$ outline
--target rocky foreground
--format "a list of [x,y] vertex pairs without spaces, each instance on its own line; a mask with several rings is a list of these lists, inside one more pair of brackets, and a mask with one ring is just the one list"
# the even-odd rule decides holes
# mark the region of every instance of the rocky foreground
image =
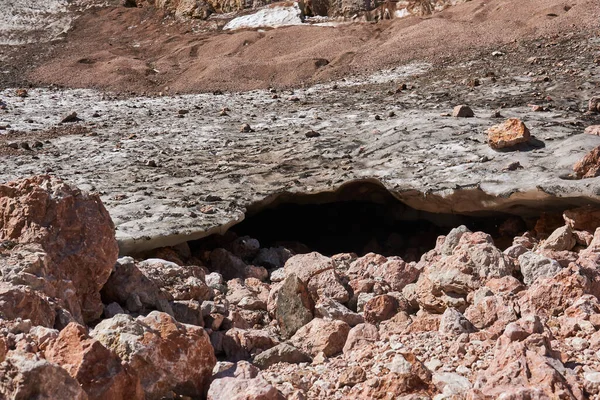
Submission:
[[190,249],[187,244],[155,250],[144,259],[119,258],[112,221],[97,195],[87,194],[53,177],[41,176],[0,185],[0,398],[138,399],[187,398],[230,399],[329,399],[352,398],[377,399],[544,399],[585,399],[600,395],[600,209],[586,208],[568,210],[561,216],[543,215],[532,230],[517,234],[510,219],[500,228],[515,235],[512,246],[501,252],[489,234],[459,227],[438,238],[437,245],[414,263],[371,253],[361,257],[349,253],[326,257],[318,253],[296,254],[284,247],[262,248],[256,239],[226,235],[215,239],[213,244]]

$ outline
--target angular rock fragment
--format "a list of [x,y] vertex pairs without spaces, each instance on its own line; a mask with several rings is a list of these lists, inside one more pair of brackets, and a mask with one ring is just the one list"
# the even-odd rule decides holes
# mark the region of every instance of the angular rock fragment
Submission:
[[122,314],[100,322],[89,335],[100,342],[109,349],[115,352],[128,368],[136,373],[140,378],[143,389],[147,399],[159,399],[174,393],[181,396],[202,397],[208,389],[209,382],[216,359],[208,336],[203,328],[180,324],[167,314],[153,310],[147,317],[135,318]]
[[459,105],[455,107],[454,107],[453,111],[452,116],[456,118],[469,118],[474,117],[474,113],[472,109],[469,106],[465,105]]
[[56,340],[45,353],[47,360],[59,365],[67,371],[71,376],[77,380],[90,399],[104,400],[121,399],[144,399],[144,393],[137,375],[121,365],[121,360],[112,352],[105,347],[98,341],[89,337],[85,327],[72,323],[62,330]]
[[573,169],[575,176],[579,179],[593,178],[599,176],[600,176],[600,145],[592,150],[574,165]]
[[528,142],[531,136],[529,130],[522,121],[516,118],[512,118],[499,125],[496,125],[488,129],[488,144],[494,149],[503,149],[513,147],[519,144]]
[[276,318],[280,328],[282,336],[288,338],[292,336],[299,329],[311,321],[314,315],[314,304],[304,283],[303,283],[296,275],[292,274],[287,277],[277,295],[277,305]]
[[335,355],[341,352],[345,344],[350,328],[345,322],[334,320],[327,320],[316,318],[298,330],[290,340],[294,346],[314,356],[321,352],[327,357]]

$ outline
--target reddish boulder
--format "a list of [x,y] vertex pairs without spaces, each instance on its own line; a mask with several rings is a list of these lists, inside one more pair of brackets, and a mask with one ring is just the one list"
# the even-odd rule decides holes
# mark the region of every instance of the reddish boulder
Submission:
[[399,305],[397,299],[389,295],[380,295],[371,299],[365,304],[364,311],[364,318],[367,323],[374,324],[390,319],[398,312]]
[[298,330],[290,340],[291,344],[315,357],[321,351],[327,357],[333,356],[341,352],[346,342],[350,329],[347,323],[337,320],[327,320],[316,318]]
[[529,130],[522,121],[516,118],[512,118],[499,125],[494,126],[488,129],[488,144],[494,149],[498,149],[509,148],[519,144],[528,142],[531,136]]
[[196,326],[180,324],[167,314],[153,310],[148,316],[135,318],[122,314],[100,322],[90,334],[95,339],[99,341],[110,350],[114,351],[125,364],[140,377],[143,389],[147,399],[159,399],[173,394],[194,397],[203,397],[208,389],[210,379],[216,360],[213,349],[208,336],[204,329]]
[[0,241],[9,241],[17,245],[8,253],[25,253],[25,257],[2,274],[2,280],[15,284],[25,284],[51,298],[56,298],[64,309],[81,322],[94,321],[102,315],[103,307],[100,297],[100,290],[109,277],[118,255],[118,248],[114,232],[114,224],[97,194],[87,194],[51,176],[38,176],[31,178],[0,185]]
[[38,325],[46,327],[53,327],[55,320],[55,313],[54,308],[46,299],[36,292],[25,286],[14,286],[8,283],[0,282],[0,319],[11,320],[19,318],[31,320],[34,325]]
[[591,289],[591,284],[589,279],[581,273],[579,267],[573,265],[568,268],[562,270],[557,274],[552,277],[539,279],[526,291],[520,293],[520,298],[518,302],[520,307],[521,315],[525,316],[529,315],[546,316],[556,316],[560,314],[574,303],[579,298],[583,295],[589,293]]
[[575,176],[579,179],[593,178],[600,175],[600,145],[592,150],[574,165],[573,169]]
[[104,400],[121,399],[144,399],[144,394],[138,377],[121,364],[121,360],[112,352],[105,347],[99,341],[88,337],[86,327],[72,323],[63,329],[56,340],[45,353],[47,360],[59,365],[67,371],[71,376],[77,380],[90,399]]
[[592,206],[585,206],[565,211],[563,214],[563,218],[566,224],[574,230],[581,230],[593,233],[600,225],[600,208]]
[[573,376],[562,364],[557,353],[551,347],[551,336],[536,316],[519,320],[508,325],[504,334],[498,339],[493,359],[488,369],[481,372],[475,385],[477,389],[471,398],[486,399],[494,399],[504,396],[508,398],[561,398],[584,399],[583,395]]

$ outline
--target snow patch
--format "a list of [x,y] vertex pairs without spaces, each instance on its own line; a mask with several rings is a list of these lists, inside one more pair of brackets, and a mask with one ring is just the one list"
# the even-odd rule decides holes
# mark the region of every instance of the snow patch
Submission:
[[234,30],[248,28],[261,28],[270,27],[274,28],[284,26],[299,25],[303,23],[300,10],[296,1],[292,6],[273,6],[264,8],[253,14],[241,16],[233,19],[223,27],[223,30]]

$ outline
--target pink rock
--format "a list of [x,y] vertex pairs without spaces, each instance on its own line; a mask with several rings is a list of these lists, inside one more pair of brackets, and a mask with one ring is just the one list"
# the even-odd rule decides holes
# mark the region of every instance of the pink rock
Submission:
[[3,275],[3,281],[28,282],[29,286],[51,298],[56,298],[62,308],[66,309],[71,316],[81,322],[97,320],[103,312],[103,305],[100,298],[100,290],[109,277],[118,254],[118,248],[114,232],[114,225],[98,195],[85,193],[51,176],[38,176],[31,178],[0,185],[0,241],[8,240],[18,244],[8,253],[20,255],[18,261],[13,264],[8,274]]
[[271,386],[268,382],[261,378],[247,379],[229,377],[214,380],[211,384],[208,393],[207,400],[214,400],[284,400],[285,398],[275,387]]
[[590,292],[591,288],[590,280],[582,274],[580,269],[573,265],[568,268],[564,269],[554,276],[550,278],[543,278],[539,279],[526,291],[521,293],[519,304],[522,315],[555,316],[558,315],[573,304],[575,301],[583,295]]
[[55,320],[55,313],[54,309],[49,303],[47,299],[31,289],[25,286],[15,286],[8,283],[0,282],[0,318],[8,320],[13,320],[17,318],[30,319],[34,325],[39,325],[47,327],[53,327]]
[[212,370],[216,362],[214,351],[208,336],[204,329],[196,326],[180,324],[167,314],[153,310],[148,316],[135,319],[128,315],[120,314],[112,318],[104,320],[97,325],[90,335],[118,355],[128,368],[137,373],[147,399],[159,399],[172,393],[184,396],[203,397],[208,389]]
[[294,274],[305,283],[309,282],[311,278],[325,271],[334,269],[335,266],[331,259],[316,252],[305,254],[299,254],[288,259],[284,266],[286,275]]
[[[490,279],[511,275],[515,267],[510,259],[494,246],[490,236],[481,232],[472,233],[453,230],[446,239],[443,249],[447,254],[431,264],[426,266],[417,281],[415,293],[418,304],[425,311],[436,313],[442,313],[446,308],[451,307],[461,310],[465,310],[467,305],[466,297],[471,292],[477,289]],[[452,240],[456,241],[457,233],[461,233],[457,244],[446,246]]]
[[347,339],[350,329],[347,323],[337,320],[327,320],[316,318],[298,330],[294,336],[290,340],[291,344],[315,357],[321,351],[327,357],[333,356],[341,352]]
[[254,329],[242,329],[234,328],[227,331],[224,338],[223,347],[228,360],[233,362],[241,360],[248,359],[253,355],[269,349],[277,345],[278,341],[274,336],[266,330]]
[[585,206],[569,210],[568,210],[563,213],[563,218],[566,224],[570,226],[574,230],[581,230],[593,233],[600,225],[600,208],[592,206]]
[[400,257],[392,257],[382,264],[375,264],[368,266],[367,273],[369,277],[382,280],[388,283],[393,291],[400,291],[408,284],[413,283],[417,279],[420,272],[414,264],[404,262]]
[[397,372],[391,372],[379,377],[375,377],[366,380],[363,384],[354,386],[350,392],[347,398],[368,399],[395,399],[402,395],[407,395],[411,394],[421,398],[430,394],[435,390],[431,380],[431,373],[414,354],[406,352],[396,355],[396,358],[402,362],[401,368],[396,368]]
[[374,324],[390,319],[398,312],[399,306],[397,299],[392,296],[386,294],[386,295],[377,296],[366,302],[364,309],[364,318],[367,323]]
[[368,344],[373,343],[379,340],[379,333],[377,328],[375,325],[364,323],[365,324],[360,324],[351,329],[349,332],[345,343],[343,349],[344,354],[346,354],[361,346]]
[[549,333],[545,331],[539,319],[535,318],[510,323],[504,334],[498,339],[493,359],[488,369],[480,373],[475,384],[478,389],[471,394],[472,398],[491,399],[497,398],[501,395],[510,398],[564,398],[584,399],[583,393],[573,377],[564,367],[559,359],[558,353],[554,352],[551,346]]
[[121,399],[143,399],[144,395],[139,378],[126,367],[121,365],[121,360],[112,352],[105,347],[98,341],[89,337],[85,327],[72,323],[65,327],[50,348],[45,353],[48,361],[58,364],[77,380],[90,399],[104,400]]

